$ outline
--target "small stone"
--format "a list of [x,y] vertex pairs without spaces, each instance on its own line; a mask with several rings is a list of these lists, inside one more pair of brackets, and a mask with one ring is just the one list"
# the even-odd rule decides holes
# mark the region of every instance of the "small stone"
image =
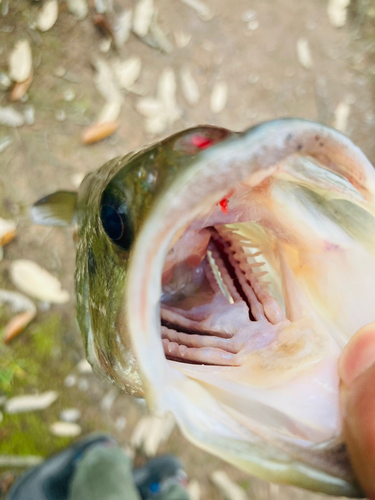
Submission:
[[241,17],[241,20],[245,22],[248,22],[253,20],[256,19],[257,15],[255,11],[253,10],[248,10],[244,12]]
[[12,82],[7,73],[3,72],[0,72],[0,90],[6,91],[7,90],[11,87],[12,83]]
[[43,6],[39,14],[37,24],[38,29],[43,32],[47,31],[52,28],[56,21],[58,16],[58,4],[57,0],[48,0]]
[[60,412],[60,420],[64,422],[68,422],[70,423],[75,422],[79,420],[81,416],[81,412],[79,409],[75,408],[67,408],[69,409],[65,409]]
[[[79,373],[83,374],[87,374],[92,373],[92,368],[88,361],[84,358],[77,363],[76,367]],[[83,177],[81,177],[81,182],[83,179]],[[84,174],[78,174],[81,176]]]
[[68,89],[63,92],[63,96],[64,100],[68,102],[72,102],[75,98],[75,91],[74,93],[73,89]]
[[68,388],[75,386],[77,383],[77,376],[72,374],[70,374],[65,378],[64,383],[65,387],[70,387]]
[[252,31],[256,30],[259,26],[259,21],[257,20],[252,20],[254,21],[250,21],[247,25],[248,30]]
[[109,38],[102,40],[99,46],[99,50],[103,53],[105,53],[109,52],[110,48],[111,48],[112,40]]
[[56,110],[55,115],[56,120],[61,122],[65,120],[66,118],[66,112],[64,110],[60,109],[61,110]]
[[66,73],[66,69],[64,67],[60,66],[56,68],[54,72],[55,76],[60,77],[64,77],[64,76]]
[[215,85],[211,94],[210,103],[210,108],[213,113],[218,114],[224,109],[226,105],[228,92],[228,88],[226,82],[222,81],[218,81]]
[[253,73],[251,74],[250,74],[248,78],[248,82],[251,84],[256,84],[259,80],[260,76],[257,74]]
[[82,20],[87,16],[88,12],[88,5],[86,1],[87,0],[67,0],[68,9],[78,20]]
[[83,378],[78,381],[78,389],[83,392],[85,392],[87,391],[89,387],[89,383],[87,379]]
[[25,121],[27,125],[33,125],[35,122],[35,108],[31,105],[29,105],[25,107],[24,112]]

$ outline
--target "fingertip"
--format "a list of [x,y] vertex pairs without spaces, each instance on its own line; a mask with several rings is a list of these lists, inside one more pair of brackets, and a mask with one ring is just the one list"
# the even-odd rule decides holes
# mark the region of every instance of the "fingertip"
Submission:
[[375,363],[375,321],[363,327],[353,336],[345,347],[340,357],[338,365],[338,371],[340,379],[345,385],[349,386],[363,373]]

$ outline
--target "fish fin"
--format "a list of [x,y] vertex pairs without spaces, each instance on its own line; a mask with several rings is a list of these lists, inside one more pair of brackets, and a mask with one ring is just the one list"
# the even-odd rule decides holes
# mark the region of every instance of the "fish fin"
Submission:
[[38,225],[55,226],[60,226],[64,227],[73,225],[75,223],[76,215],[77,192],[67,191],[58,191],[42,198],[33,205],[31,209],[31,217],[34,223]]

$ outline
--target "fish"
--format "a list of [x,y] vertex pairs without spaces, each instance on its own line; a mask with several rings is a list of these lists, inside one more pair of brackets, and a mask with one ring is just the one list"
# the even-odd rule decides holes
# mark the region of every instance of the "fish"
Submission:
[[285,118],[258,124],[241,133],[212,126],[200,126],[184,130],[151,145],[112,160],[86,176],[77,193],[59,191],[37,201],[30,212],[36,224],[75,226],[77,251],[75,280],[78,323],[84,339],[87,357],[94,370],[131,395],[145,398],[151,410],[158,414],[172,413],[185,437],[199,447],[250,474],[275,483],[288,484],[335,496],[358,497],[362,494],[352,470],[341,433],[337,361],[346,343],[362,326],[375,320],[372,298],[375,294],[375,170],[362,151],[342,134],[326,126],[296,118]]

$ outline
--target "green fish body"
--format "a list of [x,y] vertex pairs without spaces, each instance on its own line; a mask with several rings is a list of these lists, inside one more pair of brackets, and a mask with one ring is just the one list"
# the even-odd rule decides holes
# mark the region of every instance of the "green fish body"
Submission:
[[291,484],[333,495],[360,496],[341,438],[336,365],[341,351],[355,331],[375,319],[371,299],[375,291],[375,173],[367,158],[345,137],[328,127],[297,119],[283,119],[258,125],[240,134],[207,125],[186,130],[138,151],[113,160],[85,177],[78,194],[58,192],[39,201],[31,210],[35,223],[78,226],[76,273],[77,314],[89,361],[94,369],[132,395],[145,397],[150,407],[159,414],[171,411],[188,440],[253,475],[275,482]]

